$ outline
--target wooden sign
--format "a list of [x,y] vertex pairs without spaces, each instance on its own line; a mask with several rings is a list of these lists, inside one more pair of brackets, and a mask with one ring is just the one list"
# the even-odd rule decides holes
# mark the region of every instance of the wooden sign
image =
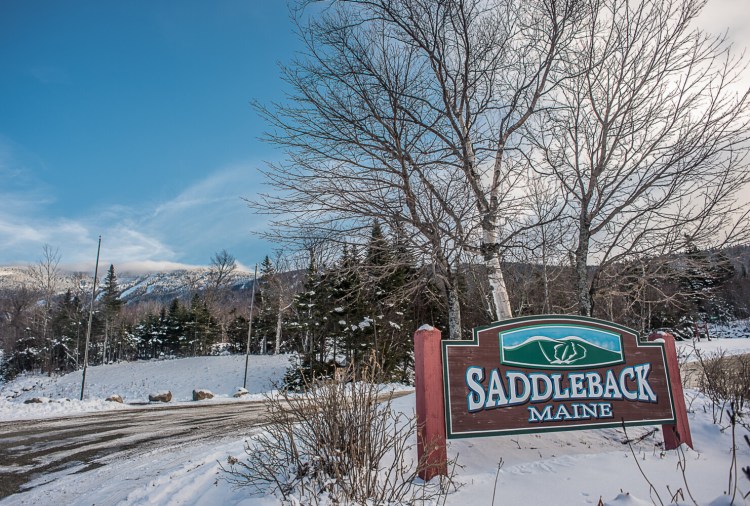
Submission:
[[675,411],[663,343],[641,341],[633,330],[610,322],[583,317],[550,315],[513,319],[475,330],[473,341],[442,341],[442,356],[447,438],[456,438],[608,427],[627,425],[675,424]]

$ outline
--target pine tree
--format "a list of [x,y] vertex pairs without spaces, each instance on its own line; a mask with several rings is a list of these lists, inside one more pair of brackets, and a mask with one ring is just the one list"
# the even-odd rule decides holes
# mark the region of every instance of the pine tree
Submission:
[[76,369],[78,362],[78,346],[80,345],[81,325],[83,318],[80,299],[72,294],[71,290],[67,290],[63,298],[57,305],[52,315],[51,328],[52,338],[52,366],[54,370],[69,371]]
[[236,315],[230,322],[227,329],[227,335],[230,346],[230,350],[234,353],[245,353],[247,344],[248,324],[248,319],[241,315]]
[[330,309],[332,331],[334,338],[334,354],[340,353],[345,356],[347,364],[358,363],[361,355],[370,348],[367,334],[371,332],[366,323],[365,317],[369,318],[365,309],[365,302],[362,296],[362,283],[359,258],[355,247],[349,248],[344,246],[341,259],[337,267],[328,277],[331,281],[331,294],[333,303]]
[[208,306],[204,300],[196,293],[191,301],[190,313],[189,332],[190,339],[188,342],[191,351],[194,356],[206,354],[210,353],[212,345],[214,344],[219,334],[216,322],[212,315]]
[[714,254],[701,250],[693,243],[689,241],[685,254],[687,265],[683,275],[680,279],[680,283],[685,294],[693,317],[705,321],[725,317],[729,310],[726,303],[718,297],[717,290],[734,277],[736,273],[735,267],[725,253],[720,251]]
[[384,236],[380,222],[375,220],[373,224],[370,238],[365,259],[365,263],[370,270],[375,274],[381,274],[377,269],[383,270],[392,266],[392,250],[391,246]]
[[260,353],[268,353],[269,343],[274,342],[276,332],[277,318],[279,307],[278,295],[275,290],[276,279],[275,281],[276,271],[271,259],[266,255],[261,265],[260,274],[256,296],[255,304],[258,309],[258,313],[253,322],[253,333],[258,343]]
[[404,231],[397,227],[391,242],[387,239],[378,222],[374,222],[373,228],[363,268],[368,278],[366,283],[364,296],[369,303],[373,322],[373,346],[382,364],[384,373],[391,379],[403,381],[407,380],[407,372],[411,369],[413,345],[412,334],[415,329],[414,307],[418,306],[411,289],[415,283],[416,272],[404,243]]
[[291,388],[302,388],[311,378],[329,377],[333,376],[333,365],[327,359],[334,348],[330,339],[332,332],[332,278],[329,272],[319,272],[312,257],[304,278],[302,291],[296,295],[293,303],[294,315],[289,320],[286,326],[286,331],[293,348],[298,353],[297,364],[286,374],[285,383]]
[[187,324],[189,315],[185,308],[181,305],[178,299],[174,298],[170,304],[166,314],[166,332],[164,338],[164,346],[168,349],[171,354],[184,354],[183,345],[187,340]]
[[[105,279],[102,290],[101,305],[102,305],[105,319],[105,334],[102,352],[102,362],[105,363],[109,362],[107,355],[107,348],[109,339],[111,336],[114,343],[119,334],[116,329],[118,317],[121,311],[123,302],[120,299],[120,294],[114,267],[111,263]],[[110,349],[109,356],[110,361],[113,355]]]

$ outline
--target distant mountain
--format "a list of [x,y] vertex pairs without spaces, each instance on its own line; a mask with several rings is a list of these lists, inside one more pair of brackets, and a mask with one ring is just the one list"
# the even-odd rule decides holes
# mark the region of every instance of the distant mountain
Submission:
[[587,367],[617,363],[622,362],[622,354],[616,351],[606,349],[591,343],[577,336],[569,336],[559,339],[555,339],[544,336],[534,336],[517,345],[503,348],[503,363],[522,366],[548,368]]
[[[196,269],[136,274],[116,271],[119,288],[121,292],[120,298],[125,302],[138,302],[155,301],[165,303],[175,298],[184,298],[197,291],[203,290],[209,281],[209,268],[196,268]],[[10,266],[0,267],[0,291],[24,288],[35,289],[34,281],[23,267]],[[57,293],[62,294],[69,290],[75,293],[80,292],[90,293],[92,280],[91,274],[86,274],[61,271],[57,281]],[[253,281],[253,272],[235,271],[230,278],[229,287],[231,291],[238,292],[251,290]],[[107,271],[103,269],[99,281],[100,285]]]

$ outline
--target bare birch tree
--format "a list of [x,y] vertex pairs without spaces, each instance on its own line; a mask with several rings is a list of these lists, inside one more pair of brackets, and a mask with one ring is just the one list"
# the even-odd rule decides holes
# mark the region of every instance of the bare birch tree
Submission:
[[237,268],[236,258],[224,249],[211,256],[211,261],[207,276],[207,284],[205,288],[204,297],[206,304],[217,318],[220,329],[222,342],[227,342],[227,328],[232,315],[228,309],[228,305],[223,303],[226,298],[228,287]]
[[275,312],[274,347],[274,354],[281,354],[284,317],[294,305],[294,295],[301,290],[301,279],[295,272],[302,270],[304,266],[298,260],[280,250],[276,250],[271,264],[273,268],[263,279],[266,289],[264,296]]
[[27,273],[32,280],[35,287],[43,296],[42,315],[42,341],[47,348],[48,353],[47,360],[47,371],[50,375],[52,371],[54,341],[53,337],[49,335],[49,331],[53,300],[57,292],[60,281],[60,274],[59,270],[60,254],[58,248],[54,248],[48,244],[44,244],[41,259],[35,264],[29,266]]
[[541,302],[538,294],[534,294],[535,300],[527,305],[544,314],[551,313],[567,313],[574,305],[561,300],[552,301],[551,286],[568,269],[568,253],[567,248],[572,227],[570,218],[566,216],[567,206],[566,196],[560,192],[559,186],[554,179],[530,176],[527,182],[527,195],[529,208],[519,228],[522,231],[513,237],[512,245],[508,253],[509,259],[517,262],[539,272],[539,279],[535,276],[524,280],[526,284],[533,286],[541,282]]
[[214,254],[211,259],[211,263],[208,274],[209,282],[209,289],[220,290],[226,287],[237,267],[236,258],[224,249]]
[[[436,2],[429,0],[344,0],[325,4],[330,7],[298,27],[307,51],[283,71],[293,91],[290,101],[271,108],[259,107],[274,129],[268,138],[287,149],[288,163],[271,167],[265,174],[276,190],[255,207],[287,217],[275,223],[288,230],[315,227],[343,230],[348,235],[377,218],[389,226],[406,228],[415,246],[435,267],[436,281],[444,287],[451,315],[450,337],[460,336],[460,314],[454,273],[463,250],[482,255],[492,288],[492,302],[498,319],[512,316],[500,262],[516,217],[526,206],[521,184],[526,160],[516,152],[521,140],[520,129],[536,111],[543,96],[556,86],[556,68],[580,19],[576,1],[455,0]],[[300,2],[301,7],[318,2]]]
[[[552,105],[535,125],[532,137],[541,154],[536,160],[539,172],[556,177],[571,203],[570,210],[576,225],[573,253],[578,309],[582,315],[593,315],[595,295],[608,268],[622,261],[669,255],[683,250],[688,241],[717,247],[747,235],[747,213],[736,201],[737,191],[748,182],[748,106],[747,83],[739,83],[745,60],[732,56],[725,38],[708,36],[695,28],[695,20],[706,2],[700,0],[589,0],[592,18],[585,35],[579,39],[566,73],[573,77],[557,88]],[[658,270],[659,262],[639,262]],[[739,93],[734,91],[737,84],[745,86]]]

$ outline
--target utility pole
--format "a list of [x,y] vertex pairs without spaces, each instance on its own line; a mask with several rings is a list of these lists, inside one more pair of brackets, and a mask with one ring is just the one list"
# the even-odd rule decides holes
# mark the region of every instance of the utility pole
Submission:
[[253,282],[251,299],[250,310],[250,314],[248,324],[248,333],[246,349],[246,358],[243,384],[243,388],[246,388],[247,376],[249,357],[249,351],[251,336],[252,327],[252,323],[254,304],[254,299],[257,281],[257,262],[255,265],[254,278]]
[[82,381],[80,398],[81,402],[84,398],[85,385],[88,357],[89,344],[90,340],[93,315],[94,301],[95,302],[98,273],[98,268],[101,244],[101,236],[99,236],[95,269],[89,315],[88,321],[88,325],[85,343],[84,358],[84,362],[82,376]]

